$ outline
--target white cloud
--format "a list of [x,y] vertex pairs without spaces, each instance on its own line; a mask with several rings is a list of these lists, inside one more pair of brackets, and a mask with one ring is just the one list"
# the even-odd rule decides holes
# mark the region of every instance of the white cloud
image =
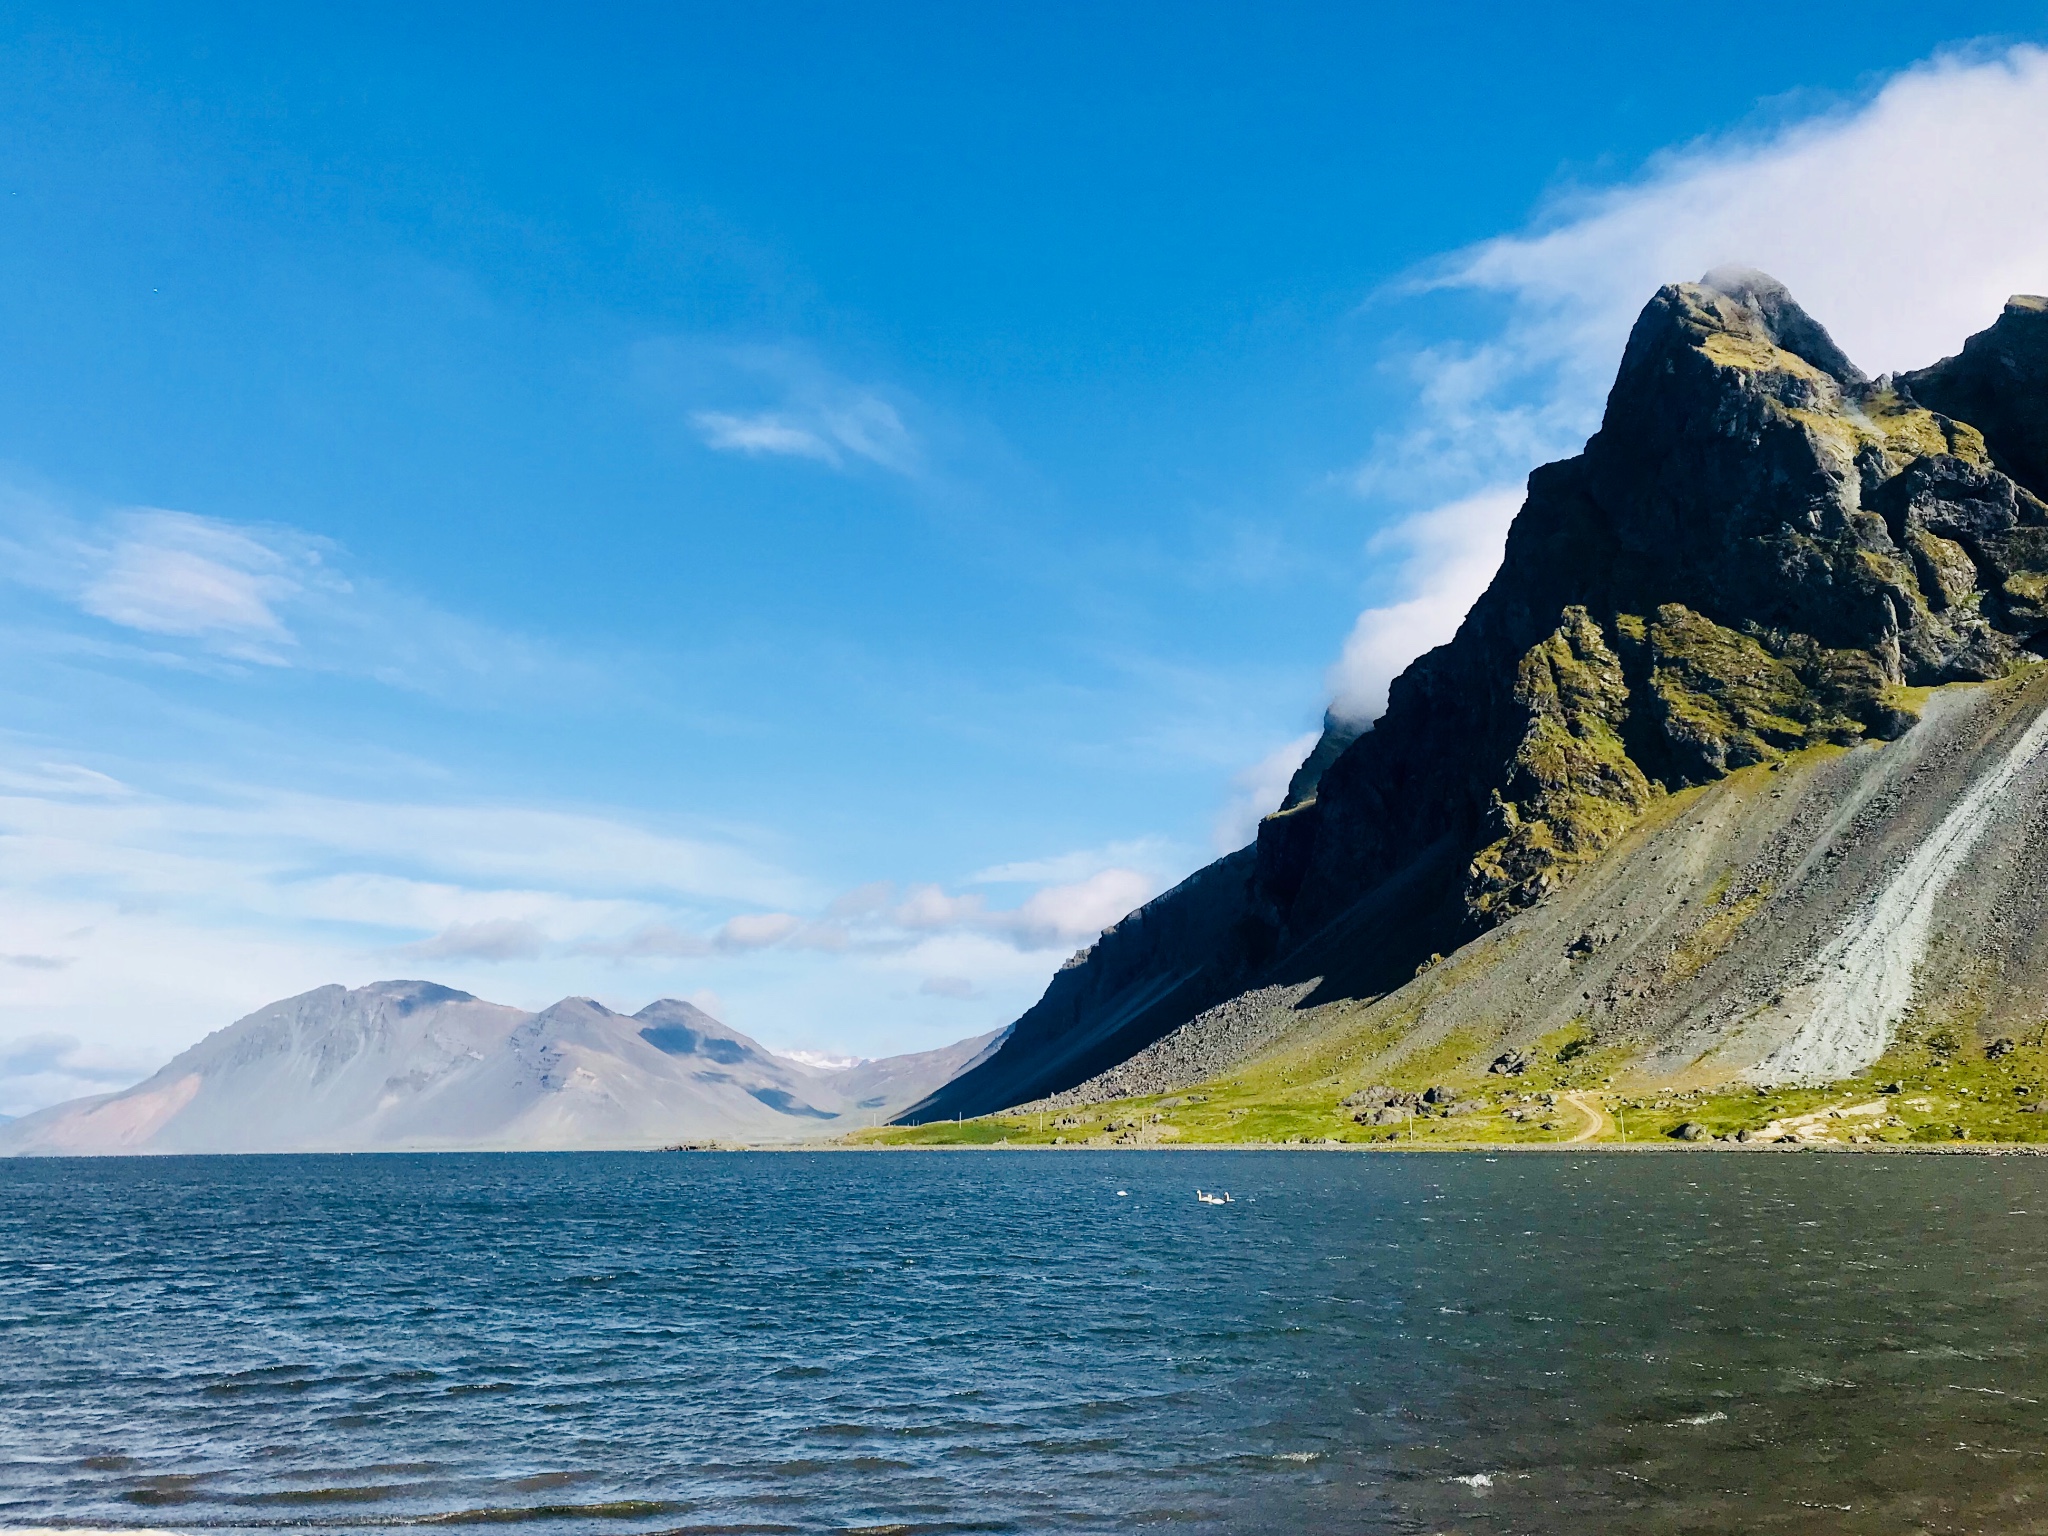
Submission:
[[1155,877],[1186,868],[1187,850],[1165,838],[1147,837],[1112,843],[1098,848],[1077,850],[1039,858],[1009,862],[981,869],[968,877],[967,884],[981,885],[1069,883],[1083,880],[1106,869],[1123,868],[1138,870]]
[[24,861],[77,880],[107,879],[151,899],[219,902],[249,898],[271,908],[286,892],[294,909],[343,921],[434,919],[475,922],[480,916],[400,903],[392,886],[362,883],[382,876],[400,879],[408,902],[453,888],[529,889],[668,902],[679,898],[747,903],[810,903],[820,894],[812,883],[774,865],[735,840],[661,832],[617,817],[533,807],[390,803],[224,785],[203,798],[137,794],[121,799],[25,792],[0,794],[0,830]]
[[17,1114],[63,1098],[116,1090],[146,1075],[147,1068],[132,1058],[121,1058],[87,1047],[74,1035],[56,1032],[40,1032],[0,1041],[0,1113]]
[[700,957],[713,953],[714,945],[706,936],[666,922],[653,922],[637,928],[622,939],[591,939],[571,946],[569,952],[578,955],[599,956],[622,960],[669,960]]
[[1508,295],[1516,310],[1501,339],[1511,366],[1552,366],[1583,393],[1603,394],[1634,316],[1657,286],[1730,263],[1762,268],[1783,281],[1864,368],[1872,374],[1924,365],[1956,350],[1966,335],[1993,322],[2008,295],[2048,284],[2048,51],[2023,46],[1991,59],[1943,58],[1896,76],[1866,103],[1765,135],[1701,143],[1665,157],[1632,184],[1562,201],[1534,230],[1480,244],[1452,259],[1435,282]]
[[458,695],[466,704],[491,699],[495,686],[527,703],[544,687],[586,699],[607,688],[615,670],[568,662],[528,639],[480,625],[375,580],[345,574],[346,552],[324,539],[278,524],[235,523],[184,512],[139,507],[84,517],[0,482],[0,580],[49,595],[95,625],[43,617],[42,634],[67,634],[74,651],[107,662],[233,671],[247,663],[361,677],[413,693]]
[[199,795],[152,792],[104,773],[32,761],[1,771],[0,812],[0,1034],[64,1029],[127,1060],[153,1062],[261,1004],[333,980],[358,984],[430,961],[438,979],[456,982],[514,968],[515,1000],[539,1006],[568,991],[590,991],[586,953],[594,939],[639,956],[709,955],[713,944],[696,936],[703,907],[820,899],[820,889],[733,841],[659,831],[618,817],[535,808],[390,804],[230,786]]
[[451,925],[430,939],[406,946],[404,952],[411,957],[429,960],[458,959],[498,962],[538,958],[547,946],[547,935],[535,923],[514,919],[494,919],[481,922]]
[[1211,837],[1216,852],[1227,853],[1245,846],[1255,835],[1259,821],[1279,808],[1293,775],[1319,740],[1320,732],[1309,732],[1278,747],[1233,778],[1233,794],[1216,820]]
[[1447,639],[1494,569],[1521,478],[1540,462],[1574,453],[1595,427],[1632,321],[1656,288],[1731,263],[1761,268],[1779,278],[1869,373],[1927,365],[1993,321],[2009,293],[2048,291],[2048,52],[2024,46],[1995,57],[1944,57],[1896,76],[1868,100],[1772,131],[1707,140],[1662,156],[1629,184],[1558,198],[1529,229],[1458,252],[1411,286],[1411,292],[1482,292],[1508,300],[1508,318],[1481,342],[1421,349],[1408,360],[1417,382],[1416,418],[1381,442],[1352,479],[1369,497],[1421,490],[1448,503],[1395,526],[1384,543],[1399,554],[1398,599],[1362,613],[1330,682],[1339,713],[1365,721],[1384,708],[1386,682],[1420,652]]
[[84,611],[119,625],[159,635],[220,638],[264,644],[247,652],[259,659],[273,659],[272,647],[293,641],[274,606],[302,590],[288,555],[248,534],[212,520],[162,511],[137,511],[118,519],[120,535],[79,596]]
[[78,796],[124,798],[133,793],[126,784],[108,775],[76,764],[43,762],[16,766],[0,765],[0,789],[24,790],[34,793],[52,793],[70,797]]
[[233,524],[187,513],[150,508],[126,509],[94,522],[84,522],[12,491],[5,495],[9,573],[14,580],[49,591],[72,603],[81,613],[137,634],[197,642],[201,649],[239,661],[284,665],[299,640],[282,612],[289,605],[347,589],[325,566],[327,544],[286,527]]
[[1391,554],[1400,571],[1399,584],[1408,595],[1398,601],[1361,612],[1329,677],[1333,714],[1360,724],[1376,719],[1385,708],[1390,681],[1415,657],[1449,640],[1500,564],[1507,529],[1523,497],[1519,488],[1495,488],[1405,519],[1373,539],[1370,549]]
[[831,902],[827,909],[827,917],[834,919],[858,918],[871,915],[888,907],[894,899],[894,887],[887,881],[874,881],[862,885],[842,894]]
[[1046,948],[1089,942],[1157,893],[1157,883],[1138,870],[1107,869],[1072,884],[1047,887],[1034,893],[1012,914],[992,914],[992,925],[1007,930],[1021,947]]
[[838,451],[815,432],[770,412],[746,417],[718,411],[698,411],[690,417],[707,446],[716,450],[810,458],[834,464],[841,462]]
[[131,1082],[201,1036],[267,1003],[332,981],[353,985],[396,974],[420,975],[529,1009],[578,993],[630,1010],[657,995],[700,995],[712,969],[736,990],[738,1016],[699,1002],[750,1033],[840,1055],[926,1048],[1006,1022],[1035,997],[1058,960],[1161,888],[1157,871],[1100,865],[1100,855],[1039,861],[1049,870],[1088,870],[1077,880],[1043,881],[1000,907],[981,891],[869,883],[839,897],[762,857],[740,836],[658,830],[618,816],[530,807],[384,803],[231,784],[170,792],[147,785],[148,769],[113,774],[27,754],[0,765],[0,1037],[63,1034],[84,1042],[69,1071],[23,1069],[0,1087],[0,1113],[96,1090],[95,1071]]
[[34,970],[62,970],[73,964],[73,957],[30,953],[0,954],[0,962],[20,968]]
[[884,914],[892,927],[910,933],[971,932],[1003,937],[1021,950],[1055,949],[1090,941],[1156,894],[1163,884],[1154,873],[1123,867],[1096,868],[1081,879],[1041,886],[1014,909],[991,909],[981,892],[949,893],[934,884],[913,888]]
[[718,931],[714,946],[729,950],[746,950],[770,947],[787,939],[802,926],[800,919],[788,913],[772,912],[739,915],[727,920]]
[[992,908],[982,892],[950,892],[937,884],[920,884],[899,892],[884,882],[863,886],[827,905],[824,916],[809,920],[784,910],[738,914],[704,934],[662,923],[647,925],[618,940],[586,940],[573,946],[571,952],[627,960],[681,956],[730,955],[766,950],[882,955],[914,952],[938,937],[967,935],[998,940],[1023,953],[1068,949],[1091,940],[1159,892],[1163,883],[1155,873],[1114,866],[1095,870],[1080,880],[1042,886],[1013,908]]
[[[841,469],[863,462],[904,476],[916,476],[922,469],[922,446],[897,407],[880,389],[850,383],[804,352],[793,347],[751,347],[716,354],[724,378],[702,383],[698,388],[773,395],[773,403],[756,409],[697,409],[688,416],[703,443],[716,451],[807,459]],[[686,351],[695,373],[705,372],[703,355]]]

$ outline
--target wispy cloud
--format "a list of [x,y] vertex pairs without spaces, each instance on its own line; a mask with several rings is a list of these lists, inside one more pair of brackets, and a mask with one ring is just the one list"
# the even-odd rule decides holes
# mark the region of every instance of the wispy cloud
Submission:
[[192,642],[201,653],[268,666],[288,664],[300,642],[286,611],[345,593],[348,585],[328,567],[333,546],[291,528],[239,524],[153,507],[121,509],[95,518],[78,517],[35,496],[0,487],[0,545],[7,579],[61,599],[80,614],[139,636]]
[[230,673],[253,666],[362,677],[408,692],[462,698],[531,697],[538,687],[586,696],[604,683],[602,670],[560,657],[536,641],[469,620],[351,569],[347,552],[331,541],[279,523],[237,523],[180,511],[135,507],[87,515],[0,485],[0,579],[58,600],[44,621],[105,663],[187,667]]
[[433,937],[404,947],[403,954],[423,960],[475,960],[489,963],[537,959],[549,945],[547,935],[536,923],[515,919],[496,919],[481,922],[450,925]]
[[[26,755],[9,760],[0,744],[0,933],[0,1037],[64,1032],[119,1079],[130,1082],[193,1040],[264,1003],[332,980],[354,985],[389,974],[420,974],[527,1007],[599,989],[609,975],[628,999],[699,991],[715,974],[732,983],[755,1012],[733,1023],[819,1049],[906,1048],[906,1028],[939,1045],[974,1006],[990,1011],[972,1025],[992,1028],[1029,1002],[1058,960],[1163,888],[1163,870],[1105,861],[1119,849],[1060,855],[983,873],[1028,878],[998,903],[985,888],[871,883],[838,894],[781,865],[742,829],[654,827],[620,815],[537,807],[376,802],[243,785],[149,786],[144,772],[118,774]],[[7,1087],[1,1112],[93,1089],[86,1077],[37,1071]]]
[[88,613],[118,625],[154,634],[220,640],[251,660],[277,662],[277,648],[294,642],[276,607],[304,590],[304,575],[317,570],[317,558],[310,540],[280,538],[275,530],[268,541],[214,520],[153,509],[123,513],[112,522],[113,537],[79,595],[79,606]]
[[1374,538],[1369,548],[1397,568],[1396,586],[1406,594],[1398,600],[1361,612],[1329,677],[1333,714],[1360,724],[1375,720],[1385,708],[1390,681],[1416,656],[1449,640],[1500,564],[1507,530],[1523,498],[1519,487],[1500,487],[1408,517]]
[[1255,763],[1233,777],[1231,797],[1215,821],[1211,839],[1216,853],[1227,853],[1247,845],[1256,833],[1259,821],[1279,808],[1291,779],[1318,741],[1321,732],[1309,732],[1279,746]]
[[48,971],[63,970],[73,963],[73,957],[31,953],[0,954],[0,962],[23,969]]
[[827,952],[902,953],[943,935],[967,934],[997,939],[1022,952],[1064,950],[1091,941],[1163,888],[1157,876],[1129,868],[1106,868],[1073,882],[1042,886],[1014,907],[994,907],[980,891],[953,892],[933,883],[900,889],[884,883],[861,887],[850,903],[843,897],[812,918],[784,910],[739,914],[702,933],[663,923],[650,924],[620,938],[580,941],[576,952],[627,960],[680,955],[730,955],[772,949]]
[[1118,868],[1134,869],[1154,878],[1186,866],[1188,850],[1164,838],[1151,837],[1120,841],[1097,847],[990,866],[970,874],[967,885],[1035,885],[1080,882],[1102,871]]
[[899,473],[910,474],[917,466],[917,444],[892,405],[876,397],[855,395],[833,404],[801,410],[738,415],[720,411],[698,411],[690,417],[708,448],[747,454],[809,458],[843,469],[850,460],[862,460]]
[[1764,268],[1780,278],[1870,373],[1927,364],[1994,319],[2008,294],[2048,287],[2048,52],[2025,46],[1994,56],[1946,56],[1896,76],[1868,99],[1786,126],[1698,142],[1663,156],[1628,184],[1561,195],[1525,230],[1458,252],[1405,285],[1409,296],[1476,294],[1507,301],[1506,318],[1476,341],[1417,349],[1403,361],[1416,387],[1413,415],[1384,437],[1349,478],[1361,495],[1395,506],[1425,504],[1377,541],[1389,558],[1389,598],[1363,612],[1330,679],[1339,713],[1370,720],[1384,707],[1386,682],[1410,659],[1447,638],[1496,565],[1521,478],[1540,462],[1574,453],[1593,429],[1633,318],[1657,287],[1732,262]]
[[1769,133],[1706,141],[1669,154],[1629,185],[1561,198],[1530,230],[1483,243],[1452,258],[1426,280],[1437,286],[1500,293],[1512,302],[1511,318],[1496,341],[1502,383],[1527,373],[1553,371],[1585,408],[1598,405],[1634,315],[1656,286],[1732,262],[1763,268],[1784,281],[1868,372],[1891,371],[1930,363],[1994,320],[2007,295],[2048,286],[2048,118],[2048,51],[2024,46],[1994,57],[1946,56],[1896,76],[1869,100]]
[[741,416],[719,411],[697,411],[690,417],[708,448],[754,455],[774,455],[809,458],[835,464],[841,462],[837,450],[816,432],[771,413]]
[[717,452],[809,460],[843,471],[866,465],[912,478],[923,473],[924,443],[903,418],[908,399],[901,391],[852,381],[832,369],[807,350],[793,345],[717,348],[669,342],[643,348],[643,365],[664,379],[664,392],[679,390],[699,401],[686,414],[701,443]]
[[123,1087],[146,1074],[146,1068],[135,1059],[118,1057],[84,1045],[76,1036],[58,1032],[40,1032],[0,1040],[0,1113],[17,1114],[63,1098],[108,1091]]

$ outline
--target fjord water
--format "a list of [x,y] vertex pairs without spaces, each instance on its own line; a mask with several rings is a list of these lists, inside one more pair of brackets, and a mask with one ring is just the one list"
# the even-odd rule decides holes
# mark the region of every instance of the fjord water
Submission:
[[[387,1530],[514,1523],[537,1532],[902,1530],[1749,1531],[2034,1530],[2048,1525],[2048,1162],[2026,1158],[1702,1154],[1414,1156],[1281,1153],[746,1154],[285,1157],[14,1161],[0,1167],[0,1525],[68,1523],[202,1529]],[[1229,1206],[1197,1204],[1196,1186],[1231,1190]]]

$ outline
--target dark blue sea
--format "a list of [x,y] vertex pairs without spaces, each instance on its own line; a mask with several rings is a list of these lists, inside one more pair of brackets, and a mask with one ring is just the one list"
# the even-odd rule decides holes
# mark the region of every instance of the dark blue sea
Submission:
[[[2048,1523],[2048,1159],[1815,1155],[1372,1155],[1271,1152],[524,1155],[57,1160],[0,1162],[0,1526],[342,1531],[513,1525],[531,1532],[1031,1531],[1418,1532],[2039,1531]],[[1230,1206],[1197,1204],[1196,1186],[1230,1190]]]

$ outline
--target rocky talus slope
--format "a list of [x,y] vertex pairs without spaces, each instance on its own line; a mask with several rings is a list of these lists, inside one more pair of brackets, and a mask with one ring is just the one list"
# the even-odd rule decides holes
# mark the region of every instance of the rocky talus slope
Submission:
[[352,990],[330,985],[271,1005],[210,1035],[131,1090],[64,1103],[0,1126],[0,1154],[64,1154],[636,1148],[718,1138],[759,1142],[802,1140],[871,1122],[927,1094],[995,1045],[994,1034],[943,1049],[823,1073],[771,1052],[687,1002],[665,998],[628,1017],[586,998],[570,998],[533,1014],[428,982],[391,980]]
[[1575,1027],[1650,1072],[1775,1080],[1837,1076],[1875,1059],[1906,1021],[1939,1015],[1991,1030],[2048,1012],[2039,904],[2046,688],[2033,663],[2048,630],[2048,304],[2021,296],[1957,356],[1913,374],[1869,380],[1771,278],[1733,269],[1659,291],[1633,328],[1600,430],[1579,456],[1535,471],[1498,575],[1450,642],[1410,665],[1370,729],[1335,722],[1258,839],[1132,915],[1064,969],[995,1055],[907,1112],[906,1121],[1172,1088],[1332,1029],[1363,1031],[1349,1056],[1391,1061],[1418,1050],[1460,1060]]

